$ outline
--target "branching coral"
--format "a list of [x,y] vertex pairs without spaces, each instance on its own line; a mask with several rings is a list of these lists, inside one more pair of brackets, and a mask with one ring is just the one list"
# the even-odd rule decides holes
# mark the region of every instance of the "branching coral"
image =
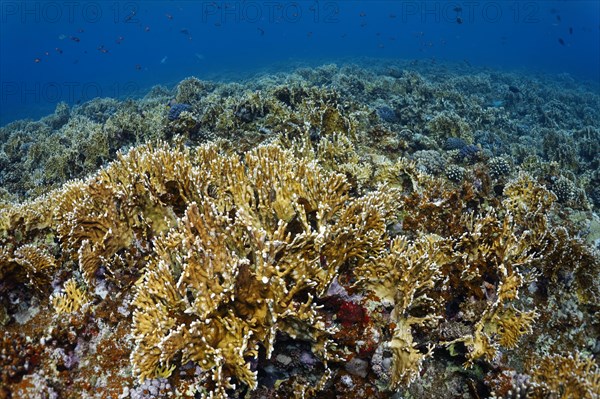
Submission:
[[597,398],[600,393],[600,368],[596,362],[591,358],[587,358],[575,353],[575,355],[570,355],[566,356],[558,354],[546,356],[533,364],[531,372],[534,381],[539,385],[536,389],[541,396],[547,397],[592,399]]
[[64,291],[55,295],[51,296],[51,301],[57,313],[69,313],[79,311],[82,307],[88,303],[90,299],[84,288],[78,286],[76,281],[74,279],[70,279],[64,283]]
[[515,235],[515,226],[510,214],[505,215],[503,222],[498,221],[495,215],[491,214],[472,221],[469,231],[462,236],[455,246],[457,262],[451,263],[447,271],[451,277],[456,274],[451,270],[460,271],[459,280],[450,279],[450,285],[457,291],[463,289],[467,295],[486,300],[486,306],[475,325],[473,334],[448,343],[464,342],[469,350],[466,366],[471,366],[476,359],[483,358],[488,361],[494,360],[498,354],[498,344],[509,348],[515,346],[519,337],[531,331],[531,325],[536,315],[535,311],[519,311],[509,304],[518,298],[519,290],[524,283],[524,279],[520,271],[530,265],[535,255],[529,251],[529,244],[526,238]]
[[377,192],[351,202],[347,194],[349,187],[342,175],[325,173],[314,162],[296,159],[276,146],[265,146],[248,153],[245,157],[217,155],[212,148],[204,148],[197,154],[202,160],[204,185],[211,187],[186,209],[185,214],[169,232],[155,240],[155,252],[137,286],[134,319],[135,348],[132,354],[134,373],[142,379],[155,376],[158,371],[191,361],[199,365],[207,375],[203,385],[212,393],[221,397],[238,382],[255,389],[256,374],[250,367],[249,359],[257,359],[260,346],[264,347],[267,358],[271,354],[277,331],[311,342],[313,349],[325,362],[332,357],[330,335],[333,331],[325,322],[313,299],[324,291],[338,272],[348,261],[365,262],[383,250],[386,219],[390,217],[393,203],[391,195],[385,192]]
[[42,291],[47,289],[50,281],[51,274],[57,266],[54,257],[50,254],[43,247],[39,247],[32,244],[25,244],[13,251],[12,246],[0,247],[0,278],[8,280],[10,274],[15,281],[27,283],[33,288]]
[[[390,388],[394,389],[412,382],[418,375],[423,359],[431,353],[432,345],[425,354],[416,349],[416,344],[413,340],[411,329],[414,325],[421,325],[435,318],[436,311],[431,311],[435,305],[431,298],[427,295],[441,278],[441,266],[447,262],[451,256],[447,242],[435,235],[428,235],[411,243],[404,237],[395,238],[390,245],[390,253],[379,259],[356,268],[359,284],[375,292],[383,302],[394,306],[390,319],[393,326],[392,339],[385,345],[393,354]],[[417,308],[429,316],[418,317],[410,313]]]

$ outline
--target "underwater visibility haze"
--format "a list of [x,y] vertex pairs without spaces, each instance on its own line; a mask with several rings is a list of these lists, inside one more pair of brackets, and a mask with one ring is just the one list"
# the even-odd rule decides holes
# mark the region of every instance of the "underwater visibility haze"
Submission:
[[36,118],[53,111],[55,104],[61,101],[76,104],[97,97],[124,97],[142,94],[155,84],[171,85],[188,76],[234,80],[265,70],[275,71],[301,63],[312,65],[350,61],[362,57],[439,62],[459,62],[478,67],[546,73],[565,73],[598,86],[600,82],[600,10],[596,1],[480,1],[472,2],[414,1],[315,1],[277,2],[243,1],[221,2],[197,1],[119,1],[95,2],[3,1],[1,8],[1,50],[0,72],[2,87],[0,123],[4,124],[20,118]]
[[600,398],[600,1],[15,1],[0,1],[0,398],[416,398]]

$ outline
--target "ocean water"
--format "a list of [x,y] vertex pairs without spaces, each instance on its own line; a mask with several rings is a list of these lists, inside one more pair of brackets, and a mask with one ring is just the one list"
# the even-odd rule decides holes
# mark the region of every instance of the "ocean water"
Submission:
[[52,112],[59,101],[75,105],[97,97],[127,98],[142,95],[155,84],[171,86],[188,76],[229,81],[243,79],[257,72],[285,70],[297,65],[316,65],[375,58],[424,61],[433,63],[456,62],[469,66],[547,74],[568,74],[574,79],[586,82],[593,91],[600,86],[600,2],[594,1],[309,1],[275,1],[0,1],[0,125],[22,118],[36,119]]

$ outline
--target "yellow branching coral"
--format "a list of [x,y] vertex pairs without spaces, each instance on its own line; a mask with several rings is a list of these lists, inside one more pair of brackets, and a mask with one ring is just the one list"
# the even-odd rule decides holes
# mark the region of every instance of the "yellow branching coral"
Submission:
[[498,357],[500,346],[510,348],[515,346],[521,336],[531,332],[532,324],[537,314],[534,310],[528,311],[517,310],[511,303],[518,298],[519,290],[525,282],[520,270],[530,265],[536,258],[536,254],[531,251],[529,237],[523,235],[518,236],[515,222],[511,213],[507,212],[500,221],[494,213],[468,220],[467,230],[454,244],[454,261],[448,264],[447,272],[458,271],[460,275],[459,279],[451,278],[450,286],[461,286],[470,296],[486,301],[486,306],[475,325],[473,333],[448,343],[464,342],[468,349],[466,367],[472,366],[475,360],[481,358],[489,362]]
[[528,224],[531,229],[535,227],[540,229],[540,231],[545,231],[545,217],[547,212],[556,200],[556,196],[550,191],[535,181],[532,176],[522,171],[516,179],[509,182],[504,189],[504,194],[506,197],[503,203],[504,208],[512,214],[519,223]]
[[0,238],[11,234],[20,235],[25,234],[29,231],[39,231],[48,228],[53,223],[54,203],[60,195],[60,191],[55,191],[48,194],[40,196],[34,200],[18,204],[10,204],[4,208],[0,208]]
[[63,292],[51,296],[51,301],[57,313],[70,313],[79,311],[83,306],[89,303],[90,299],[84,288],[78,286],[76,281],[74,279],[70,279],[65,282]]
[[554,397],[564,399],[578,398],[585,399],[596,399],[600,394],[600,368],[593,358],[589,357],[583,357],[576,352],[575,355],[569,355],[567,356],[558,354],[546,356],[540,359],[534,359],[530,362],[531,370],[530,372],[536,385],[535,390],[539,395],[539,397]]
[[95,285],[95,275],[99,267],[103,264],[110,271],[109,261],[118,251],[128,247],[132,240],[132,232],[127,221],[127,217],[119,205],[114,190],[108,185],[93,179],[86,183],[80,182],[71,184],[64,190],[64,194],[58,206],[58,225],[57,230],[65,252],[70,252],[73,257],[77,256],[80,268],[89,287]]
[[425,173],[418,168],[416,162],[401,156],[392,164],[385,164],[378,168],[375,174],[375,180],[386,183],[393,187],[398,187],[408,192],[421,192],[426,188],[430,187],[435,183],[435,179],[431,176]]
[[43,282],[47,282],[50,277],[50,273],[56,266],[54,257],[42,248],[30,244],[26,244],[16,249],[14,253],[16,262],[22,266],[27,274],[29,281],[39,287],[43,286]]
[[239,382],[254,389],[258,381],[247,360],[258,357],[258,345],[264,346],[267,357],[271,355],[277,331],[311,342],[314,352],[326,361],[332,357],[330,335],[333,331],[325,323],[313,298],[324,292],[342,267],[351,260],[361,265],[384,250],[385,227],[393,208],[393,194],[382,191],[354,200],[349,200],[347,180],[340,174],[326,173],[312,161],[296,159],[289,152],[272,145],[257,148],[243,157],[218,155],[211,146],[197,151],[197,165],[202,168],[202,174],[192,171],[199,198],[190,204],[175,226],[154,241],[156,255],[151,258],[136,288],[133,336],[136,342],[132,357],[135,374],[142,379],[151,377],[178,364],[194,362],[205,371],[204,388],[212,395],[225,398],[225,391]]
[[25,244],[16,249],[12,246],[0,246],[0,278],[5,279],[7,275],[11,274],[16,281],[27,283],[33,288],[42,291],[47,288],[50,281],[51,273],[56,269],[56,262],[54,257],[42,246],[38,246],[31,244]]
[[394,306],[390,319],[395,326],[392,338],[387,344],[393,355],[392,364],[392,374],[390,380],[390,388],[396,388],[402,385],[407,385],[417,377],[424,359],[430,354],[432,347],[428,353],[422,353],[416,349],[411,330],[412,325],[424,324],[428,319],[435,318],[435,312],[427,312],[430,316],[420,317],[410,316],[410,310],[416,308],[430,310],[433,306],[433,301],[427,294],[441,278],[441,266],[450,261],[452,257],[451,249],[447,242],[440,237],[433,235],[426,235],[411,243],[404,237],[398,237],[393,240],[388,254],[373,262],[362,265],[356,268],[359,284],[376,293],[383,302]]
[[508,348],[515,347],[518,341],[521,336],[532,332],[532,325],[535,319],[539,315],[534,311],[527,311],[529,312],[520,311],[511,306],[498,315],[495,329],[499,337],[498,343],[502,346]]
[[392,352],[392,365],[389,386],[392,389],[408,385],[418,377],[422,364],[426,357],[431,356],[434,345],[429,346],[427,353],[423,353],[416,348],[416,344],[413,340],[411,329],[411,325],[419,323],[421,321],[415,318],[410,317],[398,320],[392,338],[385,346]]
[[484,312],[480,320],[476,323],[474,333],[445,344],[450,344],[462,341],[468,348],[466,367],[471,367],[477,359],[481,358],[487,361],[493,361],[499,354],[499,345],[508,348],[516,346],[520,337],[525,334],[531,333],[533,323],[538,314],[534,311],[519,311],[507,302],[516,295],[516,287],[512,287],[508,290],[503,290],[501,286],[510,285],[518,280],[510,276],[505,278],[506,283],[501,284],[497,292],[497,298]]
[[316,146],[316,156],[322,166],[329,170],[345,174],[350,180],[359,190],[370,183],[368,182],[372,177],[373,169],[372,165],[361,159],[356,150],[354,143],[349,139],[347,135],[340,133],[335,133],[329,137],[321,139]]

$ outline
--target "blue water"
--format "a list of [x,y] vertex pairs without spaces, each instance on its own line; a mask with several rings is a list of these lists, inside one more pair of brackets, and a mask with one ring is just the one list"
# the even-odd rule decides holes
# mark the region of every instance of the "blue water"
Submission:
[[594,91],[600,86],[600,1],[371,1],[274,1],[64,1],[0,1],[0,126],[22,117],[35,119],[52,112],[59,101],[76,104],[98,96],[123,97],[141,95],[155,84],[173,85],[183,78],[193,75],[205,79],[237,80],[263,70],[273,71],[302,64],[309,65],[369,58],[463,62],[467,65],[533,73],[567,73],[577,80],[587,81]]

